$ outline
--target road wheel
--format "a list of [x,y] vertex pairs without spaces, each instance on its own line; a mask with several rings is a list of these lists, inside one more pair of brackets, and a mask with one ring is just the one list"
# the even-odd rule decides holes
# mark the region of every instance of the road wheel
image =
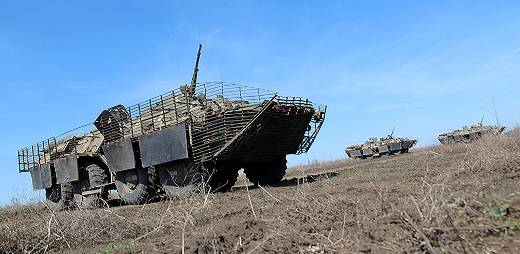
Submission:
[[238,172],[240,169],[240,164],[236,162],[229,161],[227,162],[218,162],[213,171],[210,177],[208,184],[213,192],[225,192],[230,191],[235,184],[237,180],[238,176]]
[[115,183],[117,191],[121,199],[124,203],[131,204],[141,204],[145,203],[148,199],[152,189],[150,178],[150,172],[147,172],[152,168],[139,168],[132,169],[118,172],[115,175]]
[[256,185],[267,186],[274,185],[280,183],[284,176],[287,168],[285,155],[284,155],[277,158],[272,161],[266,162],[250,163],[244,167],[244,171],[246,175],[250,182]]
[[196,189],[195,181],[194,176],[192,171],[196,170],[194,162],[188,160],[184,160],[171,163],[160,165],[156,167],[158,171],[159,182],[166,195],[171,198],[175,198],[183,194]]
[[71,207],[71,202],[73,198],[72,189],[72,183],[65,183],[63,184],[55,184],[49,188],[45,189],[46,201],[45,203],[48,208],[54,211],[59,211],[67,209]]
[[[108,194],[103,188],[98,187],[108,182],[108,176],[107,172],[96,164],[90,164],[85,167],[84,172],[87,175],[81,181],[73,183],[74,200],[75,204],[80,208],[84,209],[95,208],[103,206],[104,202],[107,198]],[[99,188],[99,192],[87,195],[83,195],[83,190],[91,190]]]

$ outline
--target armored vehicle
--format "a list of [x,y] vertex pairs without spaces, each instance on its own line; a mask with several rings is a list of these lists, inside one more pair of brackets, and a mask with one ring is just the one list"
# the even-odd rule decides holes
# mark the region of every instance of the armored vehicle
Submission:
[[505,129],[505,127],[497,125],[483,125],[481,121],[475,125],[469,126],[465,126],[462,128],[451,132],[440,134],[438,137],[439,142],[443,144],[449,144],[461,142],[467,143],[476,140],[485,135],[498,135],[502,133]]
[[416,144],[417,140],[405,138],[393,138],[393,130],[391,134],[386,136],[379,139],[376,137],[369,138],[369,140],[362,144],[354,145],[348,147],[344,150],[350,158],[355,158],[364,159],[368,157],[379,157],[383,155],[391,155],[403,153],[407,153],[411,147],[412,147]]
[[58,210],[74,205],[81,206],[99,206],[109,190],[115,189],[123,202],[131,204],[145,203],[152,195],[163,194],[173,197],[203,184],[208,191],[227,191],[234,185],[240,169],[244,169],[246,177],[255,185],[272,185],[281,181],[286,171],[286,154],[303,154],[310,149],[325,119],[326,106],[314,105],[310,100],[297,97],[284,97],[268,90],[221,82],[197,83],[197,77],[201,46],[199,46],[192,82],[177,89],[131,106],[117,105],[102,111],[92,124],[85,127],[92,129],[84,134],[72,135],[65,138],[53,137],[18,151],[19,171],[31,173],[34,190],[45,189],[47,202],[51,208]]

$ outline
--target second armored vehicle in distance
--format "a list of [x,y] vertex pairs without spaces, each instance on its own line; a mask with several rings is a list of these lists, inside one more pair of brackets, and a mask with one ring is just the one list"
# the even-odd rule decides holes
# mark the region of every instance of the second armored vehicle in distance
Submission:
[[441,134],[438,137],[439,142],[443,144],[462,143],[466,143],[471,142],[480,138],[485,135],[498,135],[502,133],[505,129],[505,127],[498,125],[483,125],[481,121],[475,125],[469,126],[464,126],[463,128],[459,129],[449,132]]
[[402,138],[397,138],[393,137],[393,130],[391,134],[386,136],[379,139],[376,137],[369,138],[369,140],[362,144],[353,145],[346,148],[345,151],[350,158],[355,158],[364,159],[368,157],[379,157],[383,155],[392,155],[404,153],[408,153],[409,149],[413,147],[416,143],[418,141],[414,139]]

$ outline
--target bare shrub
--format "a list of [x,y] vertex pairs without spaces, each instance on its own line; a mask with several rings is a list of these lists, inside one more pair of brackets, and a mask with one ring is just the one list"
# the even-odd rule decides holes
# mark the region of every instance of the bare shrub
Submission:
[[486,136],[471,145],[471,159],[478,163],[472,170],[486,170],[492,172],[500,171],[509,172],[520,172],[520,128],[516,128],[502,135],[496,136]]
[[455,143],[451,144],[442,144],[434,145],[426,148],[428,149],[435,152],[439,154],[443,154],[460,153],[464,153],[468,151],[468,144],[462,143]]

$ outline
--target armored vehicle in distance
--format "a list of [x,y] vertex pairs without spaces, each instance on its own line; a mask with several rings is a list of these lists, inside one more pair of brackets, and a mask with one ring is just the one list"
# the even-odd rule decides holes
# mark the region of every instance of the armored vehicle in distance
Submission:
[[370,157],[379,157],[383,155],[393,155],[403,153],[408,153],[409,149],[413,147],[416,144],[417,140],[405,138],[397,138],[393,137],[393,131],[392,134],[386,136],[379,139],[376,137],[369,138],[369,140],[362,144],[354,145],[348,147],[344,150],[350,158],[363,159]]
[[440,134],[438,137],[439,142],[443,144],[462,143],[466,143],[471,142],[480,138],[485,135],[498,135],[502,133],[505,129],[505,127],[498,125],[484,125],[480,122],[475,125],[469,126],[464,126],[463,128],[459,129],[446,133]]
[[310,100],[297,97],[284,97],[268,90],[221,82],[197,83],[197,75],[201,46],[199,46],[192,82],[167,93],[128,107],[117,105],[102,111],[92,124],[86,126],[89,131],[64,138],[54,137],[19,150],[18,155],[19,172],[31,172],[34,190],[45,190],[47,203],[53,209],[58,210],[73,206],[99,206],[110,189],[115,189],[124,203],[139,204],[158,194],[175,197],[201,183],[211,191],[228,191],[236,182],[239,169],[244,169],[246,177],[256,185],[272,185],[281,181],[286,171],[286,155],[306,153],[313,143],[325,120],[326,106],[314,105]]

